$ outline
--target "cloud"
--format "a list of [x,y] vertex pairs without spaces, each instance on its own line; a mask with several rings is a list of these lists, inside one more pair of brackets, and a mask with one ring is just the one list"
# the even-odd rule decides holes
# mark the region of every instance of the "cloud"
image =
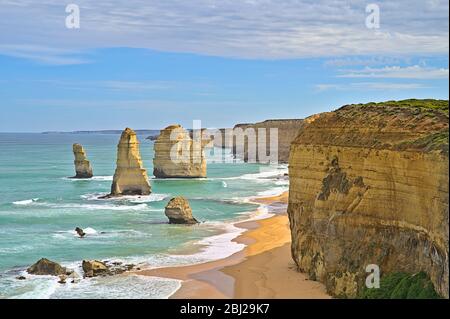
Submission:
[[[65,29],[65,4],[57,0],[34,1],[30,0],[8,0],[0,3],[0,36],[2,43],[13,46],[24,44],[48,48],[64,48],[68,50],[85,50],[109,47],[132,47],[174,52],[185,52],[225,57],[271,59],[360,55],[399,55],[448,54],[448,1],[429,0],[425,2],[421,0],[377,1],[381,9],[381,28],[377,30],[367,29],[365,25],[365,1],[287,0],[199,0],[195,1],[175,0],[154,1],[134,0],[98,1],[78,0],[74,2],[80,6],[81,29]],[[58,60],[65,55],[42,51],[35,51],[27,56],[17,51],[0,50],[1,53],[44,61],[62,63],[70,60]]]
[[320,92],[332,90],[352,91],[359,90],[405,90],[429,89],[431,87],[420,83],[399,83],[377,82],[357,82],[359,83],[337,84],[319,84],[315,85],[316,92]]
[[103,89],[117,91],[152,91],[173,89],[175,87],[187,84],[170,81],[140,81],[108,80],[88,81],[90,80],[82,81],[73,81],[60,79],[58,80],[37,80],[35,82],[65,89],[76,90],[89,90],[96,89],[94,90]]
[[408,66],[404,67],[398,66],[388,66],[381,68],[375,68],[367,67],[363,69],[359,70],[346,70],[344,74],[338,75],[338,77],[345,78],[389,78],[412,79],[447,79],[449,76],[449,68],[443,68],[423,67],[419,65],[415,65],[413,66]]
[[73,51],[55,48],[43,47],[45,46],[32,45],[16,44],[12,45],[0,44],[0,54],[21,58],[27,59],[35,61],[39,63],[57,65],[61,65],[84,64],[90,62],[86,58],[77,56],[82,53],[78,51]]

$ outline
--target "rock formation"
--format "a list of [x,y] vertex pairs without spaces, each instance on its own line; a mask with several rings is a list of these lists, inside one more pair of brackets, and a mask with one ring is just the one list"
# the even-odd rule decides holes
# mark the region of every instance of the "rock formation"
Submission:
[[192,216],[192,210],[190,206],[188,201],[183,197],[176,197],[171,199],[165,208],[165,215],[169,218],[169,223],[174,224],[196,224],[199,222]]
[[151,188],[147,174],[147,172],[143,167],[139,147],[139,143],[135,132],[131,128],[126,128],[122,134],[118,145],[117,160],[117,165],[112,184],[110,196],[131,195],[147,195],[151,193]]
[[[82,268],[84,273],[84,277],[85,277],[108,276],[121,274],[125,272],[133,269],[135,265],[133,264],[124,264],[121,262],[102,261],[96,260],[82,260]],[[76,277],[71,277],[76,280]]]
[[[260,146],[259,136],[260,132],[265,132],[265,138],[261,135],[261,141],[265,141],[266,144],[265,151],[268,156],[271,150],[270,145],[271,134],[270,129],[277,129],[277,135],[275,141],[278,142],[278,148],[272,148],[278,152],[278,162],[283,163],[288,163],[291,142],[295,139],[301,126],[303,121],[299,119],[282,119],[278,120],[268,120],[252,124],[238,124],[233,128],[232,132],[228,129],[221,129],[222,135],[223,133],[222,141],[214,141],[215,146],[231,147],[233,153],[236,158],[240,158],[247,162],[249,161],[264,162],[268,160],[264,158],[260,158],[259,154],[259,144]],[[231,133],[237,134],[240,130],[251,133],[253,131],[255,136],[254,140],[250,138],[246,137],[241,141],[241,147],[238,146],[239,141]],[[255,157],[249,156],[249,149],[253,149],[255,153]]]
[[106,264],[100,261],[94,260],[83,260],[82,263],[82,268],[84,272],[85,277],[93,277],[101,275],[105,275],[109,274],[109,269]]
[[82,238],[87,234],[83,231],[84,230],[78,227],[76,227],[75,230],[79,237]]
[[443,296],[448,297],[449,281],[448,257],[449,251],[448,168],[448,101],[422,100],[405,100],[405,101],[348,105],[333,112],[320,114],[307,119],[292,145],[289,163],[290,186],[288,211],[292,236],[292,255],[300,271],[305,272],[313,279],[325,283],[328,292],[337,296],[354,297],[359,294],[367,276],[366,267],[371,264],[379,265],[382,276],[397,271],[414,274],[423,270],[429,275],[437,291]]
[[68,272],[66,268],[62,266],[55,262],[49,260],[45,258],[42,258],[34,264],[27,269],[28,274],[39,275],[51,275],[55,276],[64,275]]
[[89,178],[93,177],[93,172],[90,163],[87,159],[85,151],[81,144],[73,144],[73,151],[75,158],[74,162],[75,166],[76,174],[73,178]]
[[189,132],[179,125],[171,125],[162,130],[154,145],[155,155],[153,162],[154,166],[153,174],[158,178],[193,178],[206,177],[207,173],[207,166],[204,148],[207,143],[200,138],[201,142],[198,142],[190,137]]

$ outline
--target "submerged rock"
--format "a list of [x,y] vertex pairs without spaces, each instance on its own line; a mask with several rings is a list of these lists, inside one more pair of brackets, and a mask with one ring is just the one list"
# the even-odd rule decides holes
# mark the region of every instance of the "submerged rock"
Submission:
[[34,275],[54,275],[52,276],[64,275],[68,272],[66,268],[55,262],[49,260],[45,258],[43,258],[31,266],[27,269],[27,272]]
[[162,130],[154,145],[155,155],[153,162],[154,166],[153,174],[158,178],[193,178],[206,177],[207,173],[207,167],[206,158],[204,153],[204,149],[206,141],[197,142],[191,138],[189,132],[179,125],[171,125]]
[[176,197],[171,199],[165,208],[165,214],[169,219],[169,223],[174,224],[196,224],[199,222],[192,216],[192,210],[190,206],[188,201],[183,197]]
[[78,227],[76,227],[75,230],[81,239],[82,238],[87,234],[83,231],[84,230]]
[[122,134],[118,145],[117,160],[117,165],[112,184],[110,196],[131,195],[149,195],[151,192],[151,188],[146,169],[143,168],[139,147],[139,142],[135,133],[131,128],[126,128]]
[[90,162],[87,160],[86,153],[82,145],[78,144],[73,144],[73,151],[75,158],[74,162],[75,166],[76,174],[73,178],[92,178],[93,176],[93,171],[91,167]]

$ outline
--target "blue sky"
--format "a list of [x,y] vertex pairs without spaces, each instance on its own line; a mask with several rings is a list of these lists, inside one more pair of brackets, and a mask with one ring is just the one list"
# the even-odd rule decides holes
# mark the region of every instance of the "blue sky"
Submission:
[[34,132],[54,130],[62,131],[135,128],[161,128],[176,122],[190,128],[192,120],[201,119],[204,127],[228,127],[240,122],[252,122],[273,118],[302,118],[318,112],[328,111],[349,103],[411,98],[448,98],[448,0],[379,2],[381,29],[374,30],[365,28],[365,1],[260,1],[204,0],[188,2],[179,0],[155,1],[70,1],[80,6],[81,29],[68,29],[64,27],[65,5],[59,1],[6,1],[0,2],[0,132]]

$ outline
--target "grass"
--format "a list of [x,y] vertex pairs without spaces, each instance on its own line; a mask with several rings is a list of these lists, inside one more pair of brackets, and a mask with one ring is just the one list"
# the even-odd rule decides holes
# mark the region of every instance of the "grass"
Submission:
[[361,299],[439,299],[441,298],[435,290],[433,285],[427,274],[424,272],[420,272],[416,274],[410,274],[402,272],[397,272],[393,273],[387,274],[380,279],[380,288],[371,288],[373,289],[364,288],[360,296]]
[[397,149],[402,150],[402,149],[411,148],[422,149],[425,151],[437,150],[441,150],[445,154],[449,155],[449,130],[443,131],[428,135],[420,138],[414,141],[410,141],[402,143],[397,146]]
[[449,100],[421,99],[407,99],[405,100],[396,101],[376,102],[371,102],[363,104],[354,104],[351,106],[366,107],[372,107],[376,106],[383,107],[393,108],[397,107],[406,108],[414,111],[423,112],[428,115],[432,115],[436,111],[445,115],[449,116]]

